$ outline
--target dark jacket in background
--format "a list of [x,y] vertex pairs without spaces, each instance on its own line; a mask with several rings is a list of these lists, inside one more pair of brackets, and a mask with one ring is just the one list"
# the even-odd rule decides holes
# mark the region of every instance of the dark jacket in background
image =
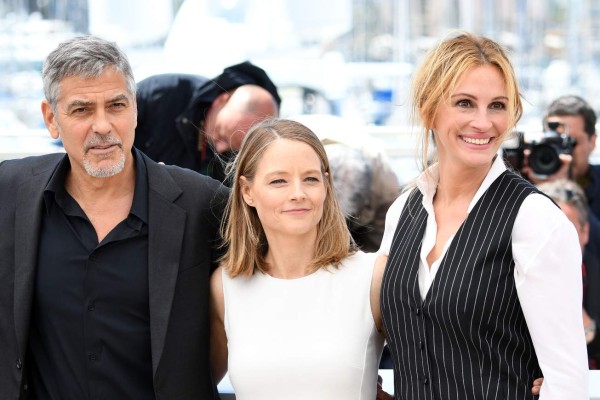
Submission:
[[164,74],[152,76],[139,82],[137,90],[138,124],[136,129],[134,145],[152,159],[170,165],[176,165],[194,170],[222,181],[224,176],[221,164],[215,156],[211,146],[199,146],[199,129],[203,123],[206,113],[217,96],[246,84],[254,84],[262,87],[271,93],[279,106],[281,101],[274,84],[262,69],[248,62],[227,67],[222,74],[211,80],[199,76],[180,74]]
[[[600,324],[600,261],[593,253],[584,253],[583,260],[585,267],[584,293],[583,306],[586,311],[596,324]],[[598,326],[594,340],[587,345],[588,357],[590,360],[590,368],[596,369],[600,369],[600,325]]]
[[600,220],[600,165],[591,165],[584,179],[584,182],[578,181],[579,184],[584,188],[586,196],[590,209],[595,216]]

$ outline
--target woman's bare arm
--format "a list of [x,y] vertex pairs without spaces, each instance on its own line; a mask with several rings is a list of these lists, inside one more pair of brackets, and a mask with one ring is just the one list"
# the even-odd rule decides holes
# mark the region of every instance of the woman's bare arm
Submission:
[[227,360],[228,356],[227,343],[227,339],[224,327],[224,301],[222,277],[222,268],[220,267],[212,273],[210,284],[210,317],[211,345],[210,349],[211,355],[211,368],[214,379],[217,384],[221,381],[227,371]]
[[387,261],[387,256],[382,255],[376,258],[371,285],[370,300],[371,308],[374,320],[377,328],[380,333],[384,334],[383,326],[380,309],[380,295],[383,275]]

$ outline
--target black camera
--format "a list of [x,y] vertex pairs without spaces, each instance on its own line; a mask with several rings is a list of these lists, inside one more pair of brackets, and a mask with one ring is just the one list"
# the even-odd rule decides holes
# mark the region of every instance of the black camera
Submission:
[[560,134],[557,130],[560,124],[557,122],[549,122],[548,129],[543,134],[540,140],[529,142],[525,141],[523,132],[515,132],[517,144],[511,146],[510,142],[506,142],[503,148],[503,155],[505,159],[515,169],[520,172],[523,167],[525,158],[524,151],[529,149],[528,164],[531,169],[536,175],[547,176],[554,174],[560,169],[562,163],[560,159],[560,154],[566,154],[571,155],[576,142],[576,140],[565,133]]

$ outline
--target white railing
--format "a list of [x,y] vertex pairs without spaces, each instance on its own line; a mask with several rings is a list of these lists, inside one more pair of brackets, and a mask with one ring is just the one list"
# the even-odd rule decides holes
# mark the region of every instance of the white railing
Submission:
[[46,129],[25,129],[27,130],[9,131],[0,131],[0,161],[8,159],[20,158],[33,155],[39,155],[60,152],[64,152],[64,149],[56,140],[52,139],[49,133]]

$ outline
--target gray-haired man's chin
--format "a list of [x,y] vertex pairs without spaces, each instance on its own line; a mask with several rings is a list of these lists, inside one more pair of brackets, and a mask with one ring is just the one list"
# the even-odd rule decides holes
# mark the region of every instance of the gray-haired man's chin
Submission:
[[111,166],[107,167],[97,167],[92,165],[88,160],[84,158],[83,163],[86,173],[92,177],[99,178],[108,178],[116,175],[120,173],[124,169],[125,165],[125,158],[122,154],[117,163]]

